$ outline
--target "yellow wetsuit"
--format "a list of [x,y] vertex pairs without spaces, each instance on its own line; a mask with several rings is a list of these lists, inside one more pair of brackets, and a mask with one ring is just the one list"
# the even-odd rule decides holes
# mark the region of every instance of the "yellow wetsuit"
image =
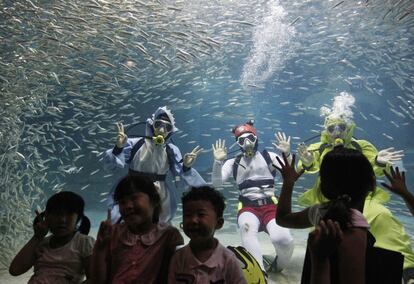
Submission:
[[[409,268],[414,268],[414,254],[411,247],[411,242],[409,236],[407,235],[403,226],[383,204],[390,199],[389,193],[377,186],[376,190],[368,195],[365,201],[363,214],[370,225],[370,231],[377,241],[374,246],[402,253],[404,256],[404,269]],[[318,173],[323,157],[334,148],[325,130],[321,135],[321,142],[312,144],[306,149],[313,153],[314,161],[312,165],[306,167],[299,161],[298,168],[305,168],[306,173]],[[391,165],[383,165],[376,162],[377,150],[371,143],[365,140],[356,140],[349,136],[345,141],[344,146],[361,151],[372,164],[376,176],[383,176],[383,170],[388,169]],[[308,190],[299,197],[299,204],[309,206],[326,201],[320,191],[320,179],[318,177],[313,188]]]

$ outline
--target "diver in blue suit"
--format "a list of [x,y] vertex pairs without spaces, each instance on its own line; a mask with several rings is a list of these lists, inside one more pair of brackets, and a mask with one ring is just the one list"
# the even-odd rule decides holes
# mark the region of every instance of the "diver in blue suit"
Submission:
[[[174,176],[181,176],[189,186],[202,186],[206,184],[204,180],[192,166],[202,149],[198,146],[193,149],[191,153],[186,153],[183,158],[178,147],[169,141],[172,134],[178,130],[175,126],[175,120],[170,110],[166,106],[158,108],[152,116],[146,120],[146,136],[135,138],[129,138],[125,132],[122,123],[117,123],[118,133],[115,147],[106,151],[104,157],[104,166],[106,170],[114,170],[117,168],[124,168],[127,164],[129,167],[129,174],[150,177],[158,189],[161,198],[162,208],[159,221],[168,222],[174,217],[177,207],[177,202],[174,192],[167,186],[166,179],[168,171]],[[117,213],[117,209],[115,205],[113,213]]]

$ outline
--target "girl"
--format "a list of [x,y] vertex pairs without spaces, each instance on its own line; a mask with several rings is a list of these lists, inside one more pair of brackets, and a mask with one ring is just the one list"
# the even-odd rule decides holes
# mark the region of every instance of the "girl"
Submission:
[[[92,237],[87,236],[90,228],[90,221],[84,214],[84,202],[81,196],[69,191],[63,191],[52,196],[47,202],[45,212],[41,213],[36,211],[37,216],[34,221],[34,235],[15,257],[12,262],[9,269],[10,274],[14,276],[20,275],[26,272],[34,265],[34,275],[30,278],[29,283],[79,283],[84,279],[85,273],[87,278],[89,278],[88,269],[94,241]],[[50,230],[51,236],[45,237]]]
[[111,210],[108,210],[108,218],[101,223],[93,253],[92,272],[94,283],[166,283],[169,263],[172,256],[177,246],[183,244],[183,239],[177,229],[165,223],[158,223],[161,206],[160,197],[151,179],[143,176],[127,176],[121,180],[115,189],[113,198],[119,205],[119,209],[122,221],[112,225],[111,216]]
[[[294,183],[304,171],[297,173],[294,168],[295,159],[294,155],[290,165],[284,155],[284,162],[278,160],[281,166],[279,169],[283,177],[283,186],[277,210],[276,220],[279,225],[291,228],[305,228],[317,225],[317,230],[310,234],[308,242],[309,246],[311,263],[310,280],[306,279],[307,275],[306,259],[301,282],[324,283],[365,283],[365,267],[368,230],[369,226],[362,214],[365,199],[368,193],[373,191],[376,184],[375,175],[371,165],[365,156],[360,151],[338,147],[326,154],[322,162],[320,171],[321,187],[322,194],[331,201],[326,203],[315,205],[302,211],[294,213],[291,212],[291,197]],[[329,262],[333,258],[335,262]]]

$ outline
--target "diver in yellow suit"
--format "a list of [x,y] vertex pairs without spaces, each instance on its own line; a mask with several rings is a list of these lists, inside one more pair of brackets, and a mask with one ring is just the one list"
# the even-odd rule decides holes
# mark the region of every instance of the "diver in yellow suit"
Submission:
[[[305,169],[305,173],[318,173],[323,157],[337,145],[342,145],[347,148],[355,149],[362,152],[368,159],[373,167],[376,176],[384,176],[384,171],[389,172],[391,165],[403,157],[402,151],[396,151],[392,148],[390,148],[379,151],[369,142],[365,140],[357,140],[353,138],[353,132],[355,125],[352,120],[352,112],[351,108],[355,100],[353,96],[344,92],[335,98],[332,110],[325,107],[320,110],[326,117],[323,130],[320,137],[320,142],[307,146],[303,143],[298,146],[298,154],[300,159],[298,167]],[[363,213],[365,217],[370,225],[370,231],[377,240],[374,246],[402,253],[404,256],[404,283],[414,283],[414,254],[411,247],[411,242],[402,225],[383,204],[387,202],[390,198],[389,193],[377,186],[376,190],[367,196],[364,207]],[[320,181],[318,178],[313,188],[308,190],[300,196],[299,201],[300,205],[311,205],[325,201],[319,189]]]

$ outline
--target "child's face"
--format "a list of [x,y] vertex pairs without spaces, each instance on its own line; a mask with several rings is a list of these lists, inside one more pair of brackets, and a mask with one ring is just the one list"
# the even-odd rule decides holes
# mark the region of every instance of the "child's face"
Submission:
[[132,226],[137,227],[151,223],[152,223],[152,219],[154,211],[154,208],[150,201],[149,197],[146,193],[140,192],[135,192],[135,193],[125,196],[119,200],[119,207],[120,213],[122,217],[128,226]]
[[183,229],[186,235],[190,238],[192,242],[201,242],[205,240],[213,238],[215,230],[221,228],[223,224],[223,219],[218,217],[211,202],[203,200],[199,200],[195,201],[188,201],[184,204],[183,209]]
[[76,225],[78,218],[78,214],[73,212],[71,213],[63,211],[59,211],[55,212],[46,213],[45,218],[48,224],[49,228],[53,235],[57,236],[58,237],[64,237],[73,233],[76,229]]

